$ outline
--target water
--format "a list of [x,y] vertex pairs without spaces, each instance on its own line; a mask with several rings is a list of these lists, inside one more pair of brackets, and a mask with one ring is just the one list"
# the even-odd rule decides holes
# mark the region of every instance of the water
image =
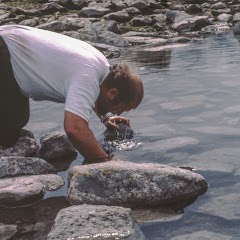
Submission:
[[[172,216],[167,216],[158,221],[151,221],[141,224],[141,229],[148,240],[190,240],[209,239],[236,240],[240,239],[240,210],[239,206],[240,198],[239,190],[240,186],[240,99],[240,81],[239,76],[240,70],[240,42],[231,33],[212,36],[204,39],[197,39],[189,44],[175,45],[167,49],[161,49],[157,52],[142,51],[142,47],[122,54],[121,58],[112,60],[112,63],[126,63],[141,76],[144,82],[145,96],[141,105],[135,110],[126,114],[131,120],[131,125],[135,132],[134,141],[118,147],[116,153],[117,158],[135,162],[150,162],[166,164],[172,166],[187,166],[195,168],[197,172],[203,175],[209,184],[208,192],[199,198],[191,205],[184,209],[184,213]],[[20,236],[15,239],[44,239],[44,235],[50,229],[52,221],[60,208],[67,206],[64,197],[66,190],[66,186],[55,193],[48,194],[42,202],[30,209],[4,211],[0,209],[1,217],[3,212],[8,214],[8,220],[3,220],[9,224],[17,222],[20,226],[23,234],[29,224],[29,218],[32,222],[32,231],[25,238]],[[45,102],[41,103],[32,103],[32,114],[27,129],[33,131],[37,140],[45,133],[58,130],[63,132],[63,105]],[[91,127],[97,137],[105,130],[98,119],[92,114],[90,122]],[[75,161],[69,163],[69,167],[83,163],[79,156]],[[68,171],[62,171],[58,173],[66,179]],[[51,204],[55,207],[47,210]]]

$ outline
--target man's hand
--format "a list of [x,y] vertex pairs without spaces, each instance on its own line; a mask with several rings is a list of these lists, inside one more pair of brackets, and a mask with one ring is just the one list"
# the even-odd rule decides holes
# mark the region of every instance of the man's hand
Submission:
[[107,118],[103,121],[103,122],[106,127],[108,128],[115,129],[119,129],[118,123],[119,125],[119,123],[123,123],[126,124],[130,129],[130,122],[129,118],[124,117],[120,116],[111,116]]

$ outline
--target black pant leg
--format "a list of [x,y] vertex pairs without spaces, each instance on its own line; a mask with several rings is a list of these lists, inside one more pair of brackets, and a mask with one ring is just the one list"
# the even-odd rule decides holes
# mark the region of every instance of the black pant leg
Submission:
[[10,60],[10,55],[8,49],[0,37],[0,145],[4,147],[8,147],[14,144],[17,140],[19,136],[20,131],[27,123],[29,119],[29,100],[27,97],[23,96],[21,92],[14,76]]

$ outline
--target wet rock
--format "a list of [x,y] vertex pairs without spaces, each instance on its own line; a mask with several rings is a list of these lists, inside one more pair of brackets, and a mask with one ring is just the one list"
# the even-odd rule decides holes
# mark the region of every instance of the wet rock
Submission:
[[21,156],[25,157],[32,156],[36,155],[37,149],[38,151],[38,146],[36,141],[32,133],[29,131],[22,129],[20,135],[20,136],[16,144],[11,147],[2,149],[2,151],[0,148],[0,157],[3,156]]
[[136,240],[141,240],[145,239],[143,235],[137,227],[134,227],[134,223],[131,216],[131,209],[119,207],[100,206],[84,205],[78,206],[72,206],[61,210],[58,214],[53,225],[52,229],[48,235],[47,240],[72,239],[87,239],[91,240],[96,239],[102,240],[101,239],[111,240],[113,239]]
[[17,225],[7,225],[0,223],[0,239],[3,240],[8,240],[12,239],[13,236],[18,232],[17,227]]
[[119,125],[118,123],[119,128],[118,130],[112,129],[106,129],[103,134],[104,134],[106,140],[111,140],[111,141],[115,140],[119,140],[130,139],[132,138],[134,133],[132,129],[125,124],[124,123],[120,123]]
[[69,186],[67,198],[70,203],[75,205],[84,203],[89,204],[102,205],[115,205],[140,208],[149,207],[170,206],[174,208],[181,208],[181,209],[191,203],[200,195],[206,192],[207,188],[207,184],[204,178],[200,175],[191,171],[167,166],[159,164],[139,164],[121,161],[111,161],[109,162],[73,167],[69,174]]
[[66,134],[62,132],[52,132],[54,133],[50,133],[46,134],[40,138],[40,142],[41,146],[38,152],[38,156],[48,161],[62,159],[66,158],[71,159],[75,159],[78,153],[77,152],[70,142]]
[[8,156],[3,156],[1,157],[0,158],[0,178],[8,176],[25,175],[34,175],[39,174],[52,173],[56,172],[52,165],[48,164],[45,160],[38,158],[28,157]]
[[35,203],[42,199],[46,191],[53,191],[59,188],[64,185],[64,181],[60,176],[53,174],[48,174],[46,175],[41,175],[23,176],[19,177],[9,178],[0,179],[0,205],[8,207],[12,207],[23,206]]
[[184,11],[177,11],[167,10],[166,13],[166,19],[169,24],[170,24],[183,21],[184,20],[191,17],[192,16],[188,14]]

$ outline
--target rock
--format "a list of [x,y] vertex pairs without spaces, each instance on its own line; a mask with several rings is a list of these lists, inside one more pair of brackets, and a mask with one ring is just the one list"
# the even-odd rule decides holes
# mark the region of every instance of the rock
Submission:
[[232,19],[232,15],[230,14],[222,13],[224,14],[220,14],[217,18],[220,22],[230,22]]
[[153,1],[149,0],[124,0],[124,3],[129,7],[134,7],[142,11],[145,10],[150,7],[151,3],[153,3]]
[[75,159],[78,153],[77,152],[70,142],[66,134],[62,132],[52,132],[54,133],[50,133],[46,134],[40,138],[40,142],[41,146],[38,152],[38,156],[48,161],[62,159],[66,158],[71,159]]
[[166,13],[166,21],[170,24],[183,21],[184,20],[191,17],[192,16],[188,14],[184,11],[177,11],[167,10]]
[[77,27],[74,26],[71,22],[67,22],[56,20],[57,21],[53,21],[39,25],[36,27],[42,29],[56,32],[69,31],[76,29]]
[[196,4],[191,4],[186,7],[186,12],[189,14],[198,14],[202,12],[202,7],[201,9],[200,5]]
[[56,171],[53,167],[53,166],[49,164],[44,160],[39,158],[29,157],[8,156],[4,156],[0,157],[0,178],[8,176],[25,175],[32,175],[50,173],[55,173]]
[[104,135],[107,141],[108,140],[112,141],[115,140],[121,140],[119,141],[126,139],[132,139],[133,137],[133,133],[134,133],[132,129],[125,124],[124,123],[120,123],[119,125],[118,123],[119,128],[118,130],[112,129],[107,129],[104,131]]
[[235,24],[233,31],[235,36],[236,35],[240,35],[240,20],[239,22],[237,22],[236,26]]
[[59,12],[63,12],[66,11],[66,8],[54,2],[50,2],[52,3],[47,3],[42,5],[39,9],[40,12],[44,14],[52,14],[59,11]]
[[225,9],[228,7],[222,2],[218,2],[214,4],[209,8],[216,10],[221,9]]
[[197,31],[204,27],[211,24],[207,16],[197,16],[195,17],[189,18],[177,23],[175,23],[172,25],[172,29],[178,31],[178,32],[191,31]]
[[116,22],[120,22],[120,23],[129,21],[132,17],[130,16],[126,10],[121,10],[123,11],[120,11],[112,13],[106,14],[104,17],[104,19],[109,20],[115,20]]
[[159,164],[139,164],[121,161],[111,161],[102,163],[88,165],[76,166],[71,169],[69,175],[69,186],[67,198],[70,203],[75,205],[84,203],[88,204],[101,205],[101,204],[108,205],[122,206],[134,208],[142,208],[146,207],[151,208],[163,206],[170,206],[174,208],[182,208],[193,202],[198,196],[206,192],[207,188],[207,184],[204,178],[200,175],[191,171]]
[[134,26],[140,26],[151,25],[153,21],[152,22],[152,18],[144,16],[137,16],[133,18],[132,18],[130,22],[129,23]]
[[49,174],[47,175],[39,175],[25,176],[12,178],[8,178],[0,179],[0,205],[8,207],[16,207],[23,206],[35,203],[42,199],[46,191],[53,191],[59,188],[64,185],[64,181],[60,176],[53,174]]
[[72,206],[61,210],[58,214],[53,225],[52,229],[48,235],[47,240],[72,239],[87,239],[92,240],[96,239],[101,240],[105,239],[108,240],[118,239],[131,240],[141,240],[145,239],[143,235],[137,227],[134,228],[134,223],[131,217],[131,209],[119,207],[100,206],[84,205],[78,206]]
[[236,13],[233,17],[233,23],[236,23],[240,21],[240,12]]
[[39,18],[36,17],[32,19],[27,19],[20,22],[19,24],[22,25],[34,27],[38,25],[39,23]]
[[105,15],[110,13],[111,11],[111,10],[107,8],[93,7],[85,7],[81,9],[80,14],[81,16],[86,17],[101,17]]
[[86,3],[86,0],[71,0],[74,5],[79,7],[83,7]]
[[0,223],[0,239],[3,240],[11,240],[14,235],[18,232],[17,227],[17,225],[7,225]]
[[11,147],[2,149],[2,151],[0,148],[0,157],[3,156],[20,156],[27,157],[36,155],[37,149],[38,151],[38,146],[36,141],[34,138],[33,134],[29,131],[22,129],[20,135],[20,136],[16,144]]

